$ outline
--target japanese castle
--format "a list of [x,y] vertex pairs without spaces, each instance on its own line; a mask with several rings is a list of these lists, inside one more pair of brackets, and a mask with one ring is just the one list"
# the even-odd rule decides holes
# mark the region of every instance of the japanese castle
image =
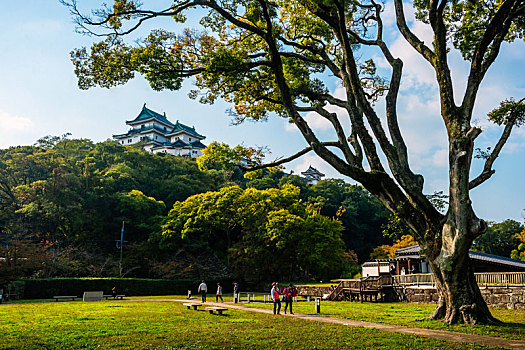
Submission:
[[305,177],[303,178],[309,182],[307,183],[315,184],[322,179],[325,175],[310,165],[308,169],[305,171],[300,173]]
[[138,116],[134,119],[125,123],[131,127],[127,133],[123,134],[113,135],[113,139],[122,145],[132,145],[141,142],[143,146],[144,150],[155,153],[162,153],[194,159],[202,155],[202,151],[206,146],[200,142],[206,137],[196,132],[195,127],[190,127],[179,122],[173,123],[166,118],[166,114],[160,114],[147,108],[145,103],[142,109]]

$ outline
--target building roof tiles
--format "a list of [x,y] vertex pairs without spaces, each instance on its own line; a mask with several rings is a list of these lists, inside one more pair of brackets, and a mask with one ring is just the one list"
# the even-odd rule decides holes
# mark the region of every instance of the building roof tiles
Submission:
[[194,127],[190,127],[186,125],[181,123],[177,120],[173,128],[170,132],[170,134],[172,134],[180,132],[185,132],[188,134],[192,135],[197,138],[202,139],[206,138],[205,137],[196,132]]
[[126,121],[127,124],[133,124],[146,120],[153,118],[157,119],[163,123],[168,125],[171,126],[176,126],[168,120],[165,115],[166,114],[162,115],[154,111],[147,108],[145,103],[142,109],[138,116],[133,120],[131,121]]
[[[485,261],[490,263],[511,266],[524,269],[525,271],[525,261],[517,260],[505,257],[484,253],[473,251],[469,251],[469,257],[474,260]],[[407,247],[395,250],[395,254],[399,257],[407,258],[416,256],[414,254],[420,254],[420,245],[415,245],[413,246]]]

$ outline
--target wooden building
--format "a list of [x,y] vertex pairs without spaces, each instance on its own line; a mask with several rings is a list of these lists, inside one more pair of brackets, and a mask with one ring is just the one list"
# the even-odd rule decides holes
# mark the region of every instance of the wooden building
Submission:
[[[388,259],[381,259],[369,262],[365,262],[362,266],[362,276],[378,276],[386,274],[397,275],[401,275],[413,273],[422,274],[432,272],[428,261],[424,256],[420,255],[420,248],[418,244],[413,246],[399,249],[395,251],[395,257]],[[525,261],[517,260],[490,254],[473,251],[469,251],[469,257],[471,261],[474,272],[525,272]]]

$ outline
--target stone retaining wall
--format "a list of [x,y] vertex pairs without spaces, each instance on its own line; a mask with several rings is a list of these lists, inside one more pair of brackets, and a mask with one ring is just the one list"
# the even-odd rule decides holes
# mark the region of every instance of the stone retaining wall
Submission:
[[304,296],[321,297],[326,294],[329,294],[329,291],[330,287],[325,287],[305,286],[297,286],[298,295],[300,296]]
[[[489,287],[480,287],[482,295],[489,306],[496,307],[501,307],[511,309],[525,309],[525,287]],[[387,296],[387,299],[402,301],[424,303],[437,303],[439,297],[435,288],[423,287],[408,287],[403,289],[397,288],[396,292],[392,295]],[[297,288],[299,296],[304,296],[321,297],[329,293],[329,287],[299,286]]]
[[[483,297],[489,306],[496,307],[501,307],[509,309],[525,309],[525,287],[481,287],[480,290]],[[435,288],[424,288],[410,287],[404,289],[403,293],[398,293],[404,296],[405,301],[412,302],[437,303],[438,299],[438,295]]]

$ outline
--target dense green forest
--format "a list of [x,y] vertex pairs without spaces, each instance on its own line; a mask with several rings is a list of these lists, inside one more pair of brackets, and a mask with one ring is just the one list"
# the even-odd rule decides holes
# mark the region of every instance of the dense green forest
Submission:
[[[358,265],[367,259],[375,247],[393,243],[408,231],[398,226],[379,202],[360,186],[350,185],[342,180],[330,179],[311,185],[299,176],[286,174],[281,171],[267,171],[245,178],[239,167],[209,166],[202,172],[195,162],[178,157],[147,153],[139,149],[121,146],[112,141],[97,143],[84,139],[70,139],[65,135],[61,137],[44,137],[33,146],[21,146],[0,150],[0,277],[3,282],[20,277],[74,277],[78,276],[111,277],[115,276],[165,278],[236,278],[253,283],[278,278],[296,280],[351,277],[360,271]],[[508,235],[520,225],[505,224],[476,246],[481,250],[492,252],[499,231]],[[116,245],[124,222],[124,243],[122,262]],[[511,245],[500,248],[507,254]]]

